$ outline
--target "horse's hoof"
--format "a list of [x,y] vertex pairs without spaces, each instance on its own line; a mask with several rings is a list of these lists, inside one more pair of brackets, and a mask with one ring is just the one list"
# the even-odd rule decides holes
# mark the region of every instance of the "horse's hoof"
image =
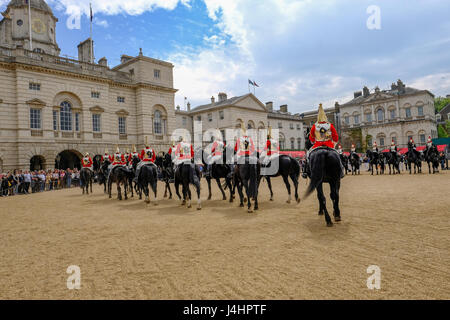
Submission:
[[209,197],[208,198],[207,200],[209,200],[207,201],[211,200],[211,196]]
[[243,208],[245,206],[242,204],[240,204],[239,207]]
[[329,223],[327,223],[327,227],[333,227],[333,223],[331,222]]
[[188,209],[192,208],[192,205],[190,205],[186,208],[190,208]]
[[225,197],[223,197],[223,201],[226,201],[228,199]]
[[318,215],[321,216],[325,214],[323,212],[319,212]]
[[270,198],[270,201],[274,201],[274,199],[272,198]]
[[335,217],[335,222],[341,222],[341,217]]
[[249,208],[248,213],[253,213],[253,210],[250,209]]
[[301,199],[297,198],[299,199],[296,199],[297,204],[299,204],[301,201]]
[[199,211],[203,208],[201,206],[199,207],[197,207],[197,211]]
[[169,199],[170,201],[172,198],[172,196],[170,196]]
[[287,202],[286,200],[287,204],[291,204],[291,200],[287,200]]

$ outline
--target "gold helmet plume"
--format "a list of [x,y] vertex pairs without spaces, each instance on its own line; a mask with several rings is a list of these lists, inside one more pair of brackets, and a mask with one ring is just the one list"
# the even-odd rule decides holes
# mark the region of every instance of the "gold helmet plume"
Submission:
[[132,147],[133,153],[136,153],[137,152],[136,147],[133,143],[133,149]]
[[319,106],[318,116],[318,120],[319,124],[321,122],[328,122],[328,119],[322,105],[322,102]]
[[148,136],[145,136],[145,147],[146,147],[150,146],[148,144]]
[[268,128],[268,137],[271,138],[272,138],[272,128],[270,125]]
[[116,145],[116,153],[120,153],[120,150],[118,145]]
[[108,154],[109,153],[107,148],[105,148],[105,154]]
[[247,131],[246,133],[246,129],[245,126],[243,122],[241,122],[241,128],[243,135],[246,135]]

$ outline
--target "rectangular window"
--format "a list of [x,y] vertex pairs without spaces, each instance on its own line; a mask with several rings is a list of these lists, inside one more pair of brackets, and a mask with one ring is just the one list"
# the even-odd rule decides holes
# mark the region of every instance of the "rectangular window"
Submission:
[[213,121],[213,118],[212,113],[209,113],[208,116],[208,121],[211,122]]
[[297,130],[301,130],[301,128],[300,124],[297,124]]
[[372,139],[368,139],[368,146],[372,146],[373,144],[372,140],[373,141]]
[[197,116],[197,121],[202,121],[202,120],[201,116]]
[[298,138],[297,141],[298,146],[298,150],[301,150],[302,146],[301,145],[301,138]]
[[292,123],[290,123],[290,129],[293,130],[294,128],[294,124]]
[[407,108],[405,109],[406,113],[406,118],[410,118],[411,116],[411,109],[409,108]]
[[423,145],[426,141],[425,134],[421,134],[420,137],[420,141]]
[[53,113],[53,130],[56,131],[58,130],[58,111],[54,110]]
[[222,140],[225,141],[226,141],[226,139],[225,130],[220,130],[222,135]]
[[94,114],[92,115],[93,125],[93,132],[97,132],[97,133],[101,131],[101,123],[100,114]]
[[220,120],[224,120],[224,111],[219,111],[219,116]]
[[30,82],[29,85],[29,89],[31,90],[40,91],[41,85],[37,83]]
[[100,97],[100,92],[91,92],[91,98],[94,98],[99,99]]
[[160,70],[156,69],[154,69],[154,78],[156,79],[160,79]]
[[80,131],[80,115],[79,113],[75,113],[75,131],[78,132]]
[[366,114],[366,122],[370,122],[368,123],[372,122],[372,114]]
[[126,134],[126,118],[124,117],[119,117],[118,120],[119,130],[119,134],[123,135]]
[[380,146],[384,146],[385,144],[385,140],[382,136],[382,138],[380,138]]
[[33,129],[41,129],[41,110],[39,109],[30,109],[30,128]]
[[359,115],[355,115],[354,118],[354,122],[355,124],[359,124]]
[[424,114],[423,110],[423,106],[419,106],[421,107],[418,107],[418,116],[423,116]]
[[186,117],[182,117],[182,125],[185,126],[187,125],[187,118]]
[[117,102],[121,103],[125,103],[125,97],[118,96],[117,98]]
[[279,122],[278,124],[278,128],[281,129],[283,128],[282,123],[283,122]]

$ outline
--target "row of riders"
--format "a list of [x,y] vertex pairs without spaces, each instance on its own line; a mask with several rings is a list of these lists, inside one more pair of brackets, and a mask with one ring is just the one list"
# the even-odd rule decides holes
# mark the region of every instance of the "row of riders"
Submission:
[[[111,197],[112,184],[116,182],[119,200],[122,200],[121,184],[124,186],[125,200],[129,189],[133,197],[133,189],[139,194],[140,200],[144,192],[146,202],[150,203],[150,188],[155,196],[155,205],[157,200],[157,182],[159,177],[165,184],[165,198],[168,191],[172,199],[170,183],[174,183],[177,196],[190,208],[192,198],[189,185],[194,185],[197,195],[197,210],[202,208],[200,196],[200,180],[202,176],[202,168],[206,167],[205,174],[209,193],[208,200],[211,200],[211,180],[215,180],[223,196],[223,200],[227,199],[223,188],[228,188],[230,193],[229,201],[233,202],[236,188],[240,199],[240,207],[243,207],[246,200],[249,213],[258,210],[258,190],[262,178],[266,179],[271,195],[270,200],[273,200],[271,178],[282,176],[288,192],[288,204],[291,200],[290,177],[294,185],[296,202],[301,202],[298,193],[298,180],[301,169],[298,161],[287,155],[280,155],[278,142],[272,138],[270,127],[264,150],[261,155],[256,151],[254,142],[247,134],[245,128],[241,127],[243,133],[234,146],[227,145],[218,137],[214,142],[210,154],[206,157],[202,156],[203,149],[195,150],[191,144],[180,138],[177,145],[173,143],[168,152],[158,156],[146,141],[144,149],[138,154],[135,149],[133,153],[121,154],[118,147],[115,154],[111,156],[106,152],[96,173],[99,183],[104,184],[105,192]],[[329,122],[321,104],[320,103],[317,121],[308,133],[306,165],[302,176],[311,180],[304,197],[308,197],[316,189],[319,202],[319,215],[324,215],[328,227],[333,225],[326,207],[326,201],[322,186],[324,182],[330,184],[330,194],[333,204],[333,214],[336,222],[341,221],[339,202],[339,194],[341,179],[346,175],[342,159],[343,153],[335,149],[339,139],[338,134],[332,123]],[[92,160],[87,153],[82,160],[83,168],[80,175],[83,187],[83,193],[90,188],[92,193],[92,181],[94,176]],[[353,147],[349,160],[359,171],[359,159]],[[203,166],[195,165],[194,156],[201,156]],[[412,145],[410,158],[418,157]],[[269,170],[274,162],[278,164],[275,171]],[[182,188],[182,198],[179,192],[180,184]],[[373,155],[374,149],[366,154]],[[222,186],[221,179],[226,179]]]
[[[423,152],[418,151],[413,139],[411,137],[408,143],[408,152],[403,155],[400,154],[394,140],[392,140],[391,145],[388,152],[380,152],[376,142],[373,143],[372,150],[367,150],[366,155],[369,165],[369,170],[373,176],[374,172],[374,167],[377,174],[384,174],[387,165],[389,169],[389,174],[400,174],[400,163],[404,163],[406,169],[411,175],[413,166],[414,168],[414,173],[422,173],[422,160],[428,163],[429,174],[439,172],[439,153],[436,145],[434,145],[430,136],[427,141],[425,149]],[[344,154],[341,146],[339,144],[338,151],[345,170],[348,174],[348,167],[350,164],[352,174],[360,174],[360,157],[356,152],[355,145],[352,145],[351,151],[349,156]]]

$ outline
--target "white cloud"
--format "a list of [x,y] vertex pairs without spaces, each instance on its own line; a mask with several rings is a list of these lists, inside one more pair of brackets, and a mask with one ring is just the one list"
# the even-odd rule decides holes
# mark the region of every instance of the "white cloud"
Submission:
[[109,26],[108,22],[105,20],[95,18],[94,21],[95,24],[103,27],[106,28]]
[[439,73],[435,74],[432,74],[417,78],[412,80],[409,86],[419,89],[425,89],[430,91],[437,96],[445,96],[450,94],[450,73]]

